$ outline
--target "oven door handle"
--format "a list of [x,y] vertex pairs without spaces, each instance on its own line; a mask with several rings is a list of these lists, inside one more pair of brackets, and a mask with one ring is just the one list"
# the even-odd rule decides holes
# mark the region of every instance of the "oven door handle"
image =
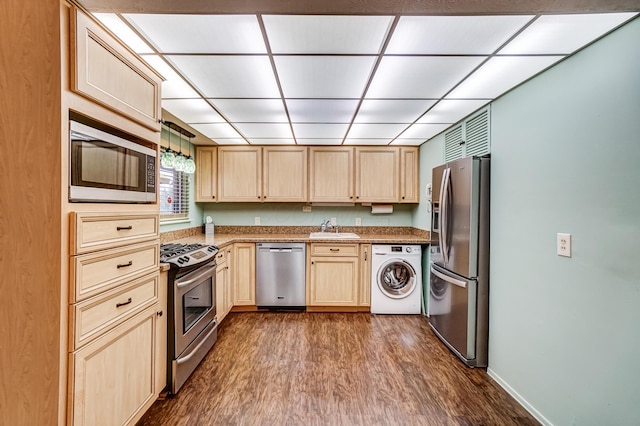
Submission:
[[191,279],[184,281],[179,281],[176,283],[176,287],[179,288],[183,288],[188,286],[201,279],[203,276],[210,275],[212,269],[215,269],[216,265],[217,264],[213,263],[202,272],[195,277]]
[[[214,332],[216,332],[217,328],[217,323],[216,323],[203,340],[192,350],[190,354],[180,358],[176,359],[176,363],[179,365],[189,361],[194,355],[198,353],[200,349],[209,339]],[[216,322],[215,318],[213,321]]]

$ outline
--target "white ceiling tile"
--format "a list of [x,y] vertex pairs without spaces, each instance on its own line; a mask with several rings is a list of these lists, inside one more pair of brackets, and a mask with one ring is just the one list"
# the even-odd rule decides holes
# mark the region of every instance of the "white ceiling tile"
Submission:
[[217,140],[217,138],[226,139],[234,139],[241,140],[242,138],[232,126],[227,123],[194,123],[189,125],[207,137],[212,139]]
[[299,145],[341,145],[343,140],[342,138],[336,139],[319,139],[317,138],[303,139],[298,138],[296,139]]
[[312,15],[306,16],[264,15],[263,19],[270,46],[273,53],[352,54],[375,54],[379,53],[394,17],[386,16],[326,16]]
[[279,98],[280,94],[268,56],[167,56],[207,98]]
[[504,48],[500,50],[499,54],[570,54],[631,18],[635,13],[608,13],[606,14],[553,15],[542,16],[528,27]]
[[288,123],[233,123],[236,128],[248,139],[257,138],[275,138],[292,139],[291,129]]
[[357,98],[361,96],[367,82],[376,57],[364,56],[276,56],[274,59],[285,97],[290,98]]
[[152,48],[141,38],[124,22],[115,13],[94,13],[92,14],[123,42],[135,52],[139,54],[150,53],[154,53]]
[[350,123],[359,101],[355,100],[331,99],[286,99],[287,108],[292,122],[307,123]]
[[199,97],[196,91],[179,75],[158,55],[143,55],[142,58],[145,61],[166,79],[166,80],[162,82],[162,89],[161,93],[163,98],[195,98]]
[[287,122],[288,120],[283,103],[281,99],[208,99],[218,110],[222,112],[229,121],[234,122]]
[[371,139],[394,138],[404,130],[407,126],[407,124],[370,124],[356,123],[352,125],[347,136],[350,139]]
[[482,98],[486,99],[495,98],[563,58],[560,56],[534,56],[528,57],[506,56],[504,57],[495,57],[491,59],[464,81],[453,91],[446,97],[449,99],[465,99]]
[[293,129],[297,139],[314,139],[318,138],[323,139],[340,138],[341,141],[344,137],[349,126],[347,123],[341,124],[330,124],[324,123],[310,124],[306,124],[293,123]]
[[390,144],[392,145],[415,146],[419,146],[423,144],[426,140],[424,139],[396,139]]
[[440,98],[446,93],[483,61],[485,57],[409,57],[385,56],[380,64],[365,98],[405,98],[409,99],[424,98]]
[[175,14],[124,14],[125,18],[144,34],[159,51],[165,53],[267,53],[256,15],[197,15]]
[[214,142],[215,142],[219,145],[246,145],[248,144],[246,140],[241,138],[216,138]]
[[354,122],[359,123],[412,123],[432,106],[437,102],[434,100],[393,100],[365,99],[362,104]]
[[387,54],[491,54],[503,44],[535,16],[503,15],[501,16],[402,16],[394,32],[385,52]]
[[292,138],[249,138],[250,143],[256,145],[294,145],[296,141]]
[[356,139],[352,138],[347,138],[344,142],[345,145],[387,145],[391,142],[393,138],[384,138],[386,139],[378,138],[360,138]]
[[451,126],[451,124],[414,124],[397,137],[400,139],[420,139],[425,140],[430,138],[436,135],[447,128]]
[[450,100],[446,99],[440,101],[426,114],[416,122],[420,124],[435,123],[447,123],[452,124],[457,122],[471,113],[475,111],[489,102],[489,100],[477,99]]
[[209,103],[202,99],[166,99],[162,101],[162,108],[166,110],[186,123],[220,123],[225,121],[211,106]]

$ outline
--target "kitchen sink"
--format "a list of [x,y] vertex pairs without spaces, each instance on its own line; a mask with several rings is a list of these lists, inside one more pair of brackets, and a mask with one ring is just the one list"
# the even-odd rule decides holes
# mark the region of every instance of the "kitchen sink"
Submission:
[[353,233],[346,233],[324,232],[314,232],[310,233],[310,239],[356,239],[361,238],[357,234]]

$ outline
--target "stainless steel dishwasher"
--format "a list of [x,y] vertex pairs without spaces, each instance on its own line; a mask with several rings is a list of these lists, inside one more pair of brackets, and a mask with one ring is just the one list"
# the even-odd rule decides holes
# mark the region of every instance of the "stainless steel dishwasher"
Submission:
[[260,308],[283,309],[304,309],[306,304],[305,292],[306,266],[306,243],[256,243],[256,305]]

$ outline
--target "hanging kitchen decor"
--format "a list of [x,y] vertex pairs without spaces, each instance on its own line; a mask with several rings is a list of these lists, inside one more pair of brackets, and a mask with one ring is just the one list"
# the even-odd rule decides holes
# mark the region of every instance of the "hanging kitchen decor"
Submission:
[[184,172],[188,174],[192,174],[194,173],[196,169],[196,165],[194,160],[191,155],[191,135],[189,135],[189,154],[186,159],[184,170]]
[[182,153],[182,133],[183,132],[179,131],[179,136],[180,150],[177,156],[176,157],[174,165],[174,169],[177,171],[184,172],[185,165],[186,159],[184,155]]
[[174,166],[176,158],[174,152],[171,148],[171,128],[167,123],[163,122],[164,125],[167,126],[168,136],[168,147],[163,153],[161,157],[161,167],[168,169],[172,169]]

